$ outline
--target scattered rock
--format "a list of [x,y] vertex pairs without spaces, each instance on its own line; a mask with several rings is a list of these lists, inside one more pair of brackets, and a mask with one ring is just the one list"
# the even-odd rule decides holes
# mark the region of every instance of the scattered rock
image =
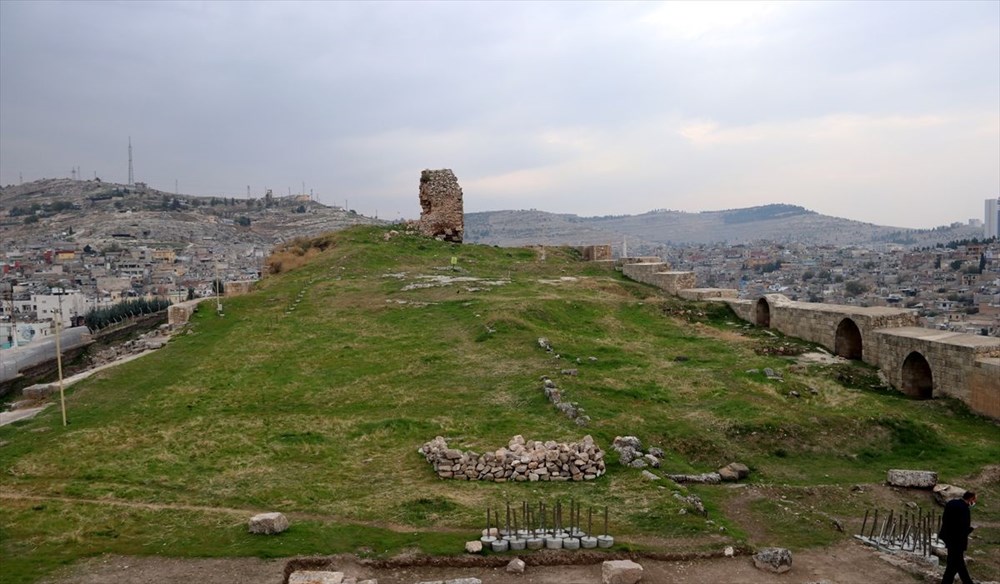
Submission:
[[732,462],[717,471],[723,481],[735,481],[749,477],[749,469],[745,464]]
[[520,574],[524,573],[525,569],[525,562],[518,558],[515,558],[508,563],[506,567],[506,572],[511,573]]
[[937,483],[937,473],[932,471],[890,469],[887,473],[887,483],[892,486],[912,488],[933,488]]
[[469,541],[465,543],[465,549],[466,553],[474,554],[478,554],[482,553],[483,547],[481,541],[477,540],[473,541]]
[[552,352],[553,349],[548,339],[544,337],[539,337],[537,342],[540,347],[548,352]]
[[764,548],[756,553],[753,557],[755,567],[762,570],[770,571],[776,573],[784,573],[791,569],[792,561],[792,556],[790,550],[783,548]]
[[578,374],[578,369],[574,368],[569,368],[571,369],[565,369],[561,370],[561,374],[571,376],[577,376]]
[[637,563],[630,560],[615,560],[602,562],[602,584],[635,584],[641,580],[643,570],[642,566]]
[[964,495],[966,489],[956,486],[944,483],[934,485],[933,490],[933,495],[936,502],[941,505],[945,505],[949,501],[953,499],[960,498]]
[[342,584],[344,580],[344,574],[341,572],[319,571],[307,571],[306,570],[293,572],[289,577],[288,584]]
[[725,557],[734,557],[735,553],[735,551],[733,547],[732,546],[728,546],[724,548],[723,553]]
[[798,392],[799,391],[793,390],[789,392],[789,396],[798,398],[799,397],[802,395]]
[[652,481],[656,481],[661,480],[659,476],[647,470],[643,470],[642,472],[642,476],[647,479]]
[[42,400],[46,399],[54,393],[57,389],[57,385],[53,384],[37,384],[25,388],[22,390],[22,394],[25,399],[32,400]]
[[271,512],[256,515],[249,519],[249,533],[271,535],[281,533],[289,528],[289,523],[284,514],[279,512]]
[[718,472],[711,472],[696,475],[682,474],[666,474],[667,478],[679,483],[718,484],[722,482],[722,478]]

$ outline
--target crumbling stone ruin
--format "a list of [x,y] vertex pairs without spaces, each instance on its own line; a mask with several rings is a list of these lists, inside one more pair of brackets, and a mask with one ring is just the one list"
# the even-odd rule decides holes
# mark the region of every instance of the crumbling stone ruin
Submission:
[[420,179],[419,197],[422,211],[418,225],[418,229],[421,234],[447,241],[461,243],[464,235],[464,218],[463,193],[453,172],[449,168],[439,170],[423,170]]
[[449,448],[445,439],[439,436],[423,445],[418,451],[431,463],[439,477],[463,480],[480,480],[497,482],[518,481],[574,481],[593,480],[605,473],[604,453],[594,442],[591,436],[585,436],[580,442],[566,443],[528,441],[518,435],[511,438],[507,447],[481,454]]

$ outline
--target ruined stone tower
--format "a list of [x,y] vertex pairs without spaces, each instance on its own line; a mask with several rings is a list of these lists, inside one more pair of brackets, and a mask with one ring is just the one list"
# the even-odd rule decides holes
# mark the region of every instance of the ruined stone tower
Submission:
[[419,197],[422,210],[418,226],[421,234],[453,242],[462,243],[464,233],[464,220],[463,193],[453,172],[449,168],[439,170],[423,170],[420,179]]

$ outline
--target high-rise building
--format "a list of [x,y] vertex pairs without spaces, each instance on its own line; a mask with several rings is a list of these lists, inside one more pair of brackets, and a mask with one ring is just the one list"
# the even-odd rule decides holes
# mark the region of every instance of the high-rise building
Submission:
[[1000,237],[1000,197],[993,199],[987,199],[985,202],[984,235],[986,238],[995,237]]

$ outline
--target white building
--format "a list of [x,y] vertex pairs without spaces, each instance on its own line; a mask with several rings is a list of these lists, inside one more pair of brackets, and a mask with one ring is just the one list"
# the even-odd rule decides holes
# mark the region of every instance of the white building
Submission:
[[1000,237],[1000,196],[996,199],[986,199],[985,204],[984,233],[984,237],[988,238],[993,237]]

